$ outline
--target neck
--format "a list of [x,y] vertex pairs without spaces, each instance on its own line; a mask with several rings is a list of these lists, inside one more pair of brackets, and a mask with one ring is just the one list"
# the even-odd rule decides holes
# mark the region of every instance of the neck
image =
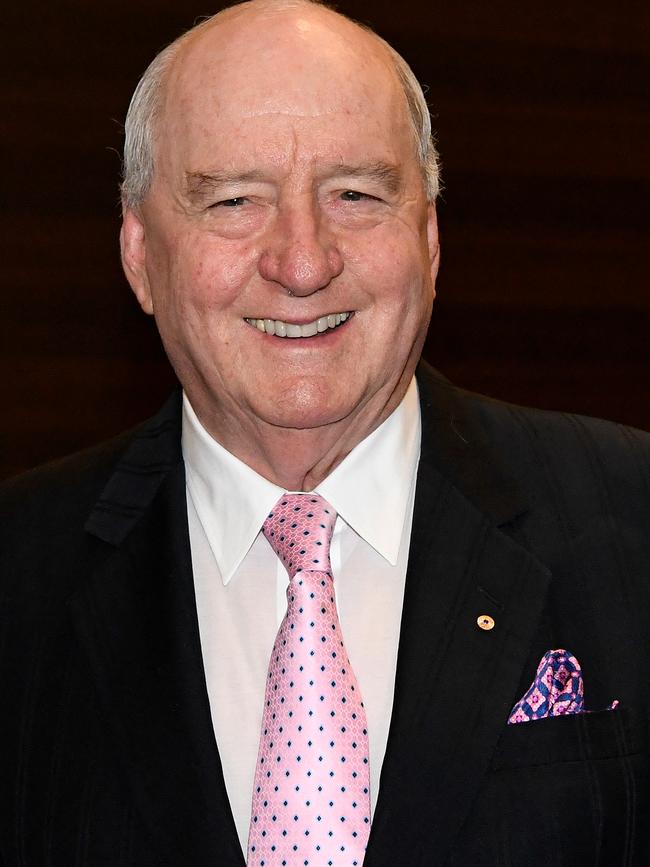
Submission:
[[232,454],[265,478],[287,491],[311,491],[336,468],[355,446],[381,425],[398,406],[407,390],[411,378],[411,373],[386,395],[379,394],[344,419],[312,428],[291,428],[266,423],[262,420],[232,415],[214,416],[188,394],[191,403],[201,422],[210,435]]

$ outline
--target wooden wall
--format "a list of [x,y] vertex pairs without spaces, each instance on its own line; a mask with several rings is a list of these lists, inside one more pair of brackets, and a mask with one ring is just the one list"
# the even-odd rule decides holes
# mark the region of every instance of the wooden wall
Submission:
[[[569,409],[650,428],[649,299],[644,243],[648,219],[648,4],[589,0],[540,4],[518,0],[460,0],[456,3],[343,0],[341,10],[373,25],[407,57],[428,90],[443,159],[445,192],[439,208],[444,258],[426,356],[457,383],[509,400],[551,408]],[[120,271],[117,244],[119,213],[117,194],[121,125],[132,87],[154,53],[200,16],[221,8],[166,0],[61,0],[48,4],[14,4],[3,16],[1,225],[2,287],[0,404],[3,408],[0,475],[6,475],[104,438],[152,413],[173,381],[150,321],[139,312]]]

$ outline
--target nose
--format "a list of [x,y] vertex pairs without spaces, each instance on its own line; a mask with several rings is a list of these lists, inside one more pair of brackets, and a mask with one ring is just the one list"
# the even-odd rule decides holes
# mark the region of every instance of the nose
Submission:
[[267,238],[258,266],[261,276],[265,279],[279,284],[293,296],[307,296],[324,288],[343,271],[343,259],[334,236],[324,226],[315,202],[302,202],[280,212]]

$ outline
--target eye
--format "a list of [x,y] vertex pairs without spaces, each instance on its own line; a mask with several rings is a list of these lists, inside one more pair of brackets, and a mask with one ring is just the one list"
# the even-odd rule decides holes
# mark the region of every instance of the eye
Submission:
[[223,200],[210,205],[211,208],[217,208],[222,207],[235,208],[244,205],[247,201],[247,197],[234,197],[234,198]]
[[353,190],[346,190],[342,192],[340,197],[345,201],[355,202],[364,200],[365,199],[374,198],[366,194]]

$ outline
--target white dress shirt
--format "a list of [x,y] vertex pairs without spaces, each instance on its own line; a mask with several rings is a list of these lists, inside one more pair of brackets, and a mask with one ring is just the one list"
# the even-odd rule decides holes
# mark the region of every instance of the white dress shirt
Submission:
[[[204,429],[184,395],[181,445],[186,466],[189,530],[202,653],[213,724],[228,795],[243,853],[246,849],[268,661],[285,610],[288,575],[261,531],[261,526],[283,491],[225,450]],[[414,378],[402,402],[385,422],[357,446],[316,489],[338,512],[331,548],[331,559],[337,605],[345,644],[364,699],[369,731],[372,810],[376,805],[381,767],[385,752],[392,709],[397,653],[420,447],[421,425],[417,387]]]

